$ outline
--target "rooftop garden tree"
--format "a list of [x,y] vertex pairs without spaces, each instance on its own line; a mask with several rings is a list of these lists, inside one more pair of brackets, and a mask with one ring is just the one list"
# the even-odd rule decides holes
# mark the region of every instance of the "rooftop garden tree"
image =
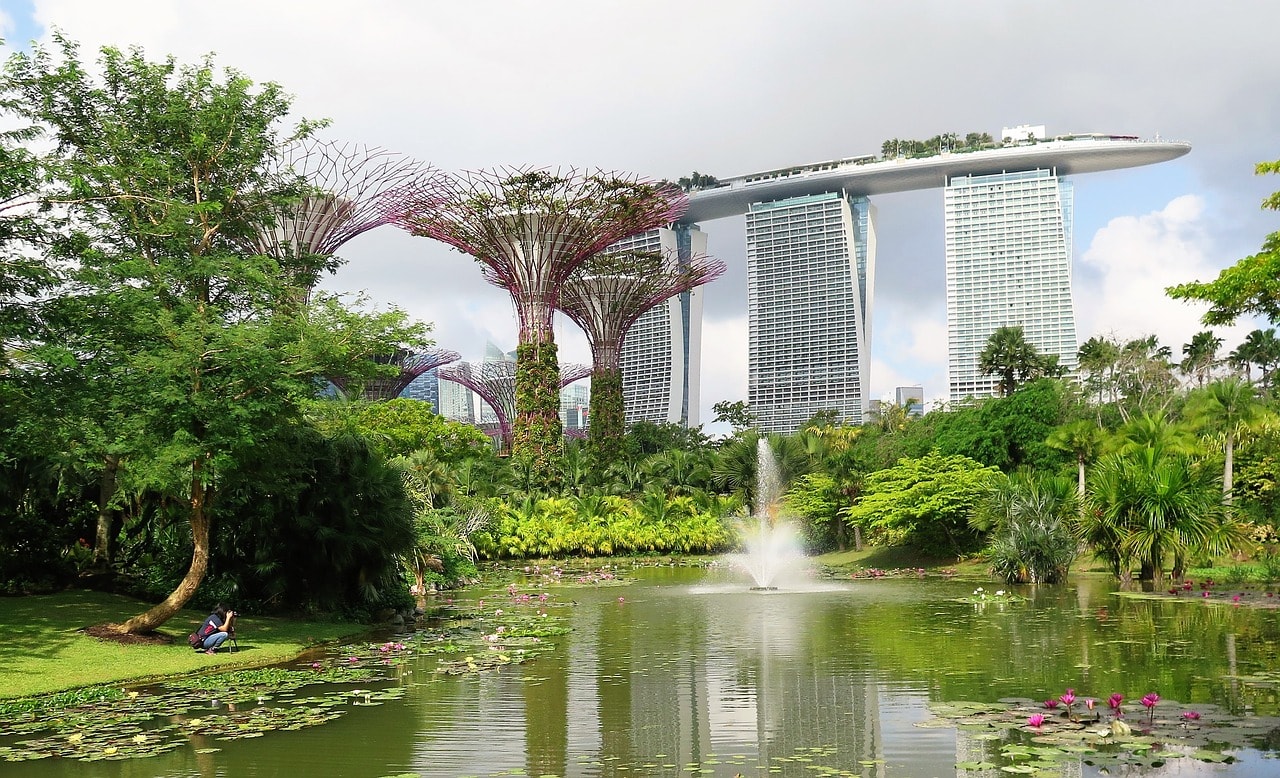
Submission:
[[725,270],[724,263],[700,255],[683,260],[674,255],[648,251],[619,251],[594,254],[570,275],[561,290],[559,309],[582,329],[586,335],[592,355],[589,444],[598,468],[606,468],[620,456],[625,429],[625,418],[621,358],[625,338],[632,325],[645,313],[666,300],[719,277]]
[[512,451],[515,456],[530,459],[532,468],[552,482],[556,472],[552,459],[562,447],[558,389],[560,375],[553,326],[553,315],[566,280],[584,261],[625,237],[675,221],[687,207],[687,197],[676,188],[609,172],[588,173],[508,168],[446,176],[438,182],[431,181],[405,203],[398,223],[412,234],[438,239],[477,259],[488,281],[510,291],[519,324]]
[[376,376],[360,381],[353,381],[346,377],[334,376],[329,379],[346,395],[357,394],[366,400],[388,400],[397,398],[414,379],[441,366],[457,361],[461,357],[458,353],[448,349],[432,348],[422,352],[401,348],[390,354],[379,354],[372,357],[375,364],[395,369],[397,374],[389,376]]

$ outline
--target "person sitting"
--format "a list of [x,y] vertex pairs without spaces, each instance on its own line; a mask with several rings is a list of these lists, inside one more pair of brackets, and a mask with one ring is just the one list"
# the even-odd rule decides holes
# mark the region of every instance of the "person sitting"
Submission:
[[233,634],[235,613],[219,603],[201,625],[199,633],[203,638],[202,647],[207,654],[214,654],[218,648]]

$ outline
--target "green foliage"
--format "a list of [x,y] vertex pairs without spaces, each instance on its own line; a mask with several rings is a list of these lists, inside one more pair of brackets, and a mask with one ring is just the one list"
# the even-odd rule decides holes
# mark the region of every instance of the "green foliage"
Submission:
[[1008,473],[1020,467],[1052,469],[1060,465],[1061,457],[1044,443],[1054,428],[1063,421],[1066,407],[1062,384],[1050,379],[1040,379],[1026,384],[1009,396],[984,400],[977,405],[958,409],[939,418],[935,431],[934,446],[944,454],[963,454]]
[[366,616],[389,602],[397,602],[405,593],[398,560],[411,556],[415,535],[411,508],[399,469],[388,464],[363,437],[343,432],[331,437],[300,424],[262,443],[257,458],[225,473],[224,501],[210,584],[215,589],[221,581],[234,581],[238,602],[259,611],[339,612],[353,616]]
[[849,522],[867,530],[873,538],[889,545],[911,544],[928,553],[950,553],[961,555],[975,548],[978,538],[969,526],[968,519],[979,497],[988,486],[1000,477],[1000,471],[961,455],[945,456],[935,451],[919,459],[903,459],[894,467],[872,473],[865,479],[862,499],[846,511]]
[[745,401],[721,401],[713,404],[712,409],[715,414],[714,423],[729,423],[736,434],[755,427],[757,422],[757,418]]
[[451,464],[487,454],[492,450],[487,437],[473,426],[446,419],[433,411],[428,403],[416,400],[398,398],[382,402],[350,403],[319,400],[307,405],[309,414],[322,428],[332,433],[345,428],[368,439],[371,445],[386,458],[408,455],[416,451],[427,450],[442,463]]
[[1065,581],[1071,564],[1080,545],[1072,530],[1079,511],[1078,492],[1070,479],[1049,475],[1018,474],[1007,479],[1000,479],[989,486],[971,518],[971,525],[982,530],[991,530],[990,542],[984,552],[993,574],[1009,583],[1057,583]]
[[592,374],[590,392],[590,423],[588,431],[590,449],[595,468],[606,469],[621,456],[626,429],[622,374],[621,369],[610,369],[597,365]]
[[[1273,323],[1280,323],[1280,231],[1269,234],[1265,239],[1260,251],[1223,270],[1213,282],[1191,282],[1167,288],[1166,293],[1174,299],[1207,301],[1211,306],[1202,319],[1206,325],[1230,325],[1240,317],[1251,314],[1263,316]],[[1280,172],[1280,162],[1259,163],[1256,170],[1258,174]],[[1264,200],[1263,207],[1280,211],[1280,191]]]
[[505,504],[497,508],[493,527],[473,536],[480,555],[487,558],[530,558],[665,553],[711,553],[726,550],[736,540],[720,515],[700,508],[693,498],[686,496],[667,497],[658,492],[649,492],[636,503],[617,496],[588,496],[577,498],[547,498],[525,501],[519,505]]
[[1057,365],[1057,355],[1043,355],[1027,340],[1022,326],[1001,326],[991,335],[983,351],[979,356],[979,370],[985,375],[996,375],[1000,378],[997,388],[999,394],[1006,397],[1012,394],[1020,384],[1044,376],[1055,377],[1061,373]]
[[834,478],[826,473],[811,473],[799,477],[794,481],[784,497],[783,508],[784,515],[800,517],[803,521],[801,528],[808,553],[823,553],[839,547],[838,529],[842,521],[841,513],[848,505],[848,500]]
[[560,376],[556,344],[549,340],[519,343],[517,349],[516,392],[517,417],[514,422],[512,456],[529,476],[528,485],[535,490],[555,491],[560,474],[555,464],[562,453],[563,441],[559,410],[559,387]]

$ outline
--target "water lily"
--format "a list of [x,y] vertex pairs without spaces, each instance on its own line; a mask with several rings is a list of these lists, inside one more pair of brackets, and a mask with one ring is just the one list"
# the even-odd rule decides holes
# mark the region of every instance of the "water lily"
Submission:
[[141,744],[147,742],[147,736],[144,734],[140,734],[133,737],[132,740],[135,744]]
[[1029,726],[1038,728],[1042,726],[1046,718],[1042,714],[1036,713],[1029,716],[1027,722]]
[[1059,703],[1059,699],[1049,698],[1044,701],[1044,707],[1048,709],[1056,709]]
[[1185,711],[1181,714],[1181,718],[1185,721],[1195,721],[1201,719],[1201,714],[1196,711]]
[[67,737],[68,741],[73,743],[83,741],[83,733],[73,733]]
[[1072,718],[1072,706],[1076,699],[1076,697],[1073,688],[1067,688],[1064,694],[1060,695],[1059,699],[1066,708],[1066,713],[1069,719]]
[[1123,701],[1123,695],[1116,693],[1108,697],[1108,704],[1112,711],[1113,715],[1117,718],[1122,717],[1123,713],[1121,709],[1121,705]]
[[1001,597],[1005,596],[1006,592],[1003,590],[998,590],[995,592],[995,596],[1000,597]]
[[1153,719],[1155,706],[1160,699],[1158,694],[1154,693],[1148,693],[1141,698],[1142,705],[1147,708],[1149,716],[1149,721]]

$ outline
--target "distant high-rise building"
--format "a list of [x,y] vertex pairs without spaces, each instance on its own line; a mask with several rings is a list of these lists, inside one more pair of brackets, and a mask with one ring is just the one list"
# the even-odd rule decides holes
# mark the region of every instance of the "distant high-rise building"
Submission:
[[749,329],[749,403],[764,432],[792,433],[819,411],[835,409],[845,423],[862,424],[868,398],[870,359],[871,288],[875,257],[874,209],[867,197],[851,197],[837,191],[752,204],[746,216]]
[[440,405],[439,398],[440,388],[436,370],[432,369],[420,375],[412,380],[399,395],[402,398],[412,399],[429,402],[433,410],[440,414]]
[[476,410],[477,398],[468,388],[452,381],[437,381],[438,392],[436,409],[438,413],[448,419],[474,425],[478,419]]
[[588,428],[589,420],[590,384],[571,384],[560,391],[560,416],[564,431],[583,430]]
[[903,409],[908,416],[922,416],[924,412],[924,395],[922,386],[901,386],[896,388],[895,399],[896,404]]
[[[621,358],[625,417],[628,424],[640,421],[659,423],[676,423],[691,427],[699,426],[699,390],[703,293],[699,286],[659,304],[637,319],[625,337]],[[685,258],[706,253],[707,236],[695,225],[679,225],[673,229],[664,228],[646,231],[613,245],[611,249],[659,252]]]
[[979,358],[993,332],[1003,326],[1021,326],[1027,340],[1043,354],[1058,356],[1059,364],[1069,375],[1076,370],[1077,346],[1072,297],[1072,187],[1050,168],[984,175],[951,176],[944,191],[945,248],[950,400],[993,394],[1000,377],[980,373]]

